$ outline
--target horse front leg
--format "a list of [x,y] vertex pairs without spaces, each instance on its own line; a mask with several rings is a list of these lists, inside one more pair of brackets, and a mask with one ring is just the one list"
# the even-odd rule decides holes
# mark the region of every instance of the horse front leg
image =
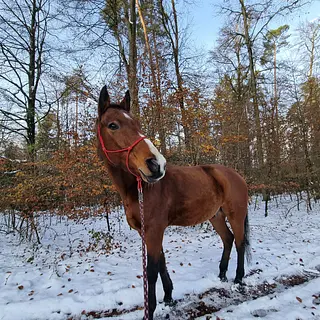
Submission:
[[160,259],[162,246],[162,242],[164,230],[160,230],[157,228],[149,227],[146,231],[147,258],[147,267],[148,289],[148,296],[149,320],[153,320],[153,315],[156,308],[156,284],[158,276],[160,269]]

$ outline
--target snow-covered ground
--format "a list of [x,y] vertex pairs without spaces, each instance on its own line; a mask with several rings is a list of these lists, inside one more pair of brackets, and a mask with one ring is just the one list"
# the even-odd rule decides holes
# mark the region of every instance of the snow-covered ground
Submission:
[[[217,276],[219,262],[222,251],[222,242],[209,224],[188,228],[172,227],[167,229],[164,241],[168,269],[174,284],[173,298],[177,300],[177,306],[167,307],[162,303],[163,293],[160,278],[157,284],[157,296],[158,304],[155,314],[155,319],[251,319],[262,317],[269,319],[320,319],[319,297],[320,293],[320,204],[315,205],[313,211],[307,213],[304,206],[298,212],[293,199],[283,197],[278,199],[278,207],[274,200],[270,206],[269,216],[265,219],[263,209],[264,203],[258,200],[258,207],[254,211],[254,204],[250,205],[249,213],[251,230],[252,262],[250,266],[246,266],[245,288],[242,289],[232,284],[236,267],[236,255],[234,249],[231,257],[228,274],[229,283],[221,283]],[[20,242],[17,235],[5,233],[0,219],[0,320],[24,320],[91,319],[100,317],[102,319],[143,319],[143,304],[141,254],[141,242],[137,233],[129,228],[121,211],[111,214],[112,241],[108,235],[105,218],[92,218],[76,222],[63,218],[46,215],[41,218],[42,242],[40,246]]]

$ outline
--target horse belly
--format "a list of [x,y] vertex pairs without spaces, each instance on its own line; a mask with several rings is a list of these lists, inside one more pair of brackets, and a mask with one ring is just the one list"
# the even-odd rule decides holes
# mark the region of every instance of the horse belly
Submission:
[[200,203],[196,203],[191,206],[186,206],[180,210],[174,215],[174,219],[170,222],[171,225],[186,226],[190,226],[199,224],[204,222],[210,219],[217,213],[220,208],[221,204],[220,203],[214,204],[210,203],[206,204],[202,201]]
[[172,190],[172,203],[170,207],[169,218],[169,223],[173,225],[186,226],[195,225],[212,218],[223,204],[224,195],[220,185],[213,175],[214,171],[210,166],[207,171],[201,167],[193,167],[189,168],[184,168],[185,172],[180,170],[179,175],[177,173],[176,181]]

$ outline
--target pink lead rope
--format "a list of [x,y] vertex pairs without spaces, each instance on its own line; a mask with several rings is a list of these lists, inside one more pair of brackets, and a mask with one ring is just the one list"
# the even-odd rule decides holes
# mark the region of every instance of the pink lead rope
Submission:
[[142,249],[142,255],[143,271],[143,275],[144,297],[144,320],[148,320],[149,318],[148,297],[148,290],[147,273],[146,252],[145,233],[144,214],[143,199],[143,195],[142,182],[140,177],[137,178],[138,186],[138,191],[139,207],[140,211],[141,227]]
[[138,196],[140,215],[141,223],[141,227],[142,249],[142,253],[143,275],[144,299],[144,320],[149,320],[148,295],[147,269],[146,254],[145,230],[144,218],[143,195],[142,181],[141,177],[132,172],[129,167],[129,156],[131,151],[138,143],[146,138],[144,135],[137,140],[129,147],[117,150],[108,150],[106,149],[102,138],[101,133],[100,125],[98,125],[97,130],[99,141],[102,149],[109,162],[114,165],[113,161],[110,158],[108,153],[119,153],[127,151],[126,164],[127,168],[130,173],[136,177],[137,183]]

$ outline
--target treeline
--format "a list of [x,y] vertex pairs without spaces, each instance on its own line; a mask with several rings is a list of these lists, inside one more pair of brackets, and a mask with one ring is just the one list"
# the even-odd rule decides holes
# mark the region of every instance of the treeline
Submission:
[[154,142],[169,161],[176,164],[193,165],[205,163],[221,163],[235,168],[245,176],[249,184],[251,193],[263,192],[267,200],[271,194],[286,192],[305,193],[311,210],[311,198],[319,199],[320,139],[320,76],[319,71],[320,21],[302,22],[298,27],[283,23],[285,17],[297,17],[308,10],[309,2],[298,0],[279,1],[269,0],[265,2],[237,0],[222,1],[214,10],[225,18],[213,50],[209,52],[198,51],[187,34],[192,28],[183,17],[195,7],[184,2],[157,0],[96,0],[59,2],[59,0],[0,0],[0,88],[1,110],[0,115],[1,181],[1,210],[20,213],[32,220],[35,211],[55,209],[72,214],[81,208],[105,203],[109,208],[120,203],[95,152],[95,132],[96,102],[100,88],[106,83],[113,99],[120,99],[129,87],[132,99],[132,112],[140,119],[145,134]]

